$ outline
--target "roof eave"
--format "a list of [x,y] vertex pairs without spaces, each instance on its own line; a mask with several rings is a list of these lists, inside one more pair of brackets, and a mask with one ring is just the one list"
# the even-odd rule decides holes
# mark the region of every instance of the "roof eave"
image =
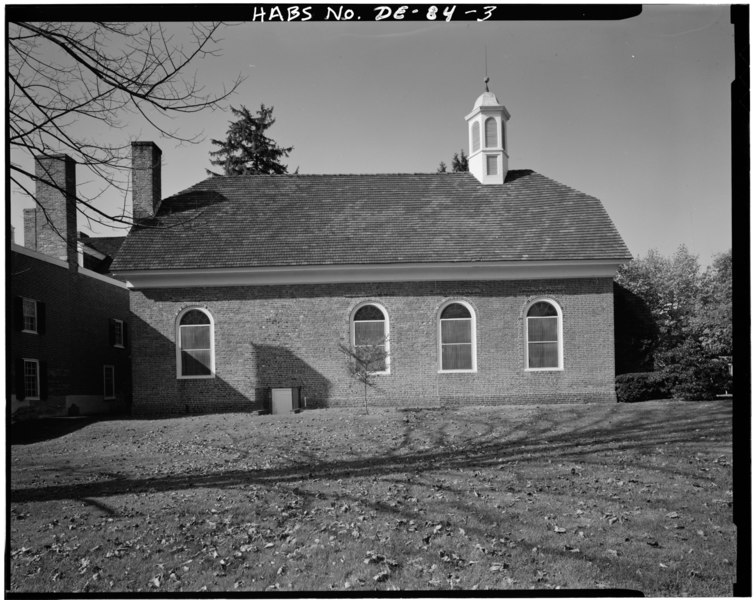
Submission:
[[536,261],[523,259],[518,261],[380,264],[361,264],[220,268],[129,270],[117,270],[114,275],[136,289],[203,287],[229,287],[240,286],[383,282],[532,280],[590,278],[613,278],[619,266],[629,259],[623,257],[601,259]]

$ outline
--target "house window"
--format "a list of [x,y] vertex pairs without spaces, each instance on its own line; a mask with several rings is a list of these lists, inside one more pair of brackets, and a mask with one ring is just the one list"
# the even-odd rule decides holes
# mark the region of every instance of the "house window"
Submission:
[[557,304],[544,300],[540,300],[533,303],[527,310],[526,325],[526,343],[527,349],[526,368],[530,370],[557,370],[562,368],[562,333],[561,312]]
[[440,372],[474,372],[476,368],[476,338],[474,313],[471,307],[466,303],[457,301],[448,303],[442,307],[439,320]]
[[497,175],[498,171],[498,160],[496,156],[486,156],[486,160],[487,172],[488,175]]
[[497,133],[496,120],[490,116],[485,122],[485,148],[495,148],[497,145]]
[[472,124],[472,152],[474,153],[480,149],[480,125],[477,121]]
[[377,304],[370,303],[360,306],[354,313],[352,319],[352,342],[355,350],[362,348],[367,351],[373,348],[380,349],[375,358],[373,372],[386,374],[390,373],[388,316],[384,308]]
[[38,332],[37,303],[34,299],[22,298],[23,326],[23,332],[36,333]]
[[118,348],[125,348],[124,322],[121,320],[115,319],[111,319],[111,345],[112,345]]
[[24,397],[27,399],[40,399],[39,365],[39,361],[32,359],[23,359],[23,381]]
[[190,308],[183,311],[177,319],[177,364],[178,378],[214,378],[214,334],[212,317],[207,310],[199,308]]
[[115,399],[115,387],[114,372],[115,370],[113,365],[104,365],[103,370],[104,394],[104,399]]

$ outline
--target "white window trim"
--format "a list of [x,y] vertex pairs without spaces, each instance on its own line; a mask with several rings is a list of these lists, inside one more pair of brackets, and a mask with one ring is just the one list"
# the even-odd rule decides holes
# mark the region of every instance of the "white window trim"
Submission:
[[124,321],[117,319],[113,319],[113,322],[120,327],[120,337],[121,343],[119,343],[115,340],[116,336],[114,331],[114,347],[121,349],[125,349],[124,340]]
[[[103,365],[103,396],[104,400],[109,400],[116,399],[115,388],[116,390],[115,375],[115,369],[114,365]],[[106,373],[109,368],[112,372],[112,387],[113,395],[108,397],[107,393],[107,384]]]
[[[197,306],[189,306],[181,311],[176,318],[175,327],[176,369],[177,379],[214,379],[216,374],[215,363],[215,347],[214,330],[215,328],[213,316],[207,309]],[[183,375],[181,371],[181,355],[180,336],[181,320],[185,314],[193,310],[197,310],[205,314],[210,320],[210,367],[211,373],[207,375]]]
[[380,310],[384,317],[385,350],[386,354],[386,369],[382,371],[375,371],[371,374],[378,375],[391,375],[391,359],[390,336],[390,324],[388,312],[381,304],[371,301],[361,303],[354,307],[350,316],[350,339],[352,347],[356,347],[355,338],[355,322],[354,318],[357,312],[362,308],[366,306],[374,306]]
[[[525,371],[530,372],[559,371],[564,371],[563,354],[563,314],[560,305],[554,300],[547,298],[538,298],[528,303],[524,311],[524,337],[525,343],[524,347]],[[534,317],[528,317],[528,313],[531,307],[540,302],[544,302],[550,304],[556,309],[558,322],[557,323],[558,338],[557,342],[558,356],[558,367],[553,367],[531,368],[529,365],[528,319]]]
[[[39,325],[39,317],[38,304],[37,300],[29,298],[22,297],[22,333],[29,333],[38,335]],[[26,301],[32,302],[34,305],[34,317],[35,329],[26,329],[25,326],[24,305]]]
[[[40,386],[40,371],[39,360],[35,359],[27,359],[22,359],[24,364],[23,369],[22,378],[23,376],[24,394],[25,394],[24,399],[27,400],[40,400],[40,393],[41,391]],[[26,386],[25,388],[26,376],[25,369],[26,363],[36,363],[36,388],[37,394],[32,396],[33,395],[26,395]]]
[[[477,373],[477,322],[476,313],[471,304],[466,301],[457,299],[451,299],[443,303],[437,311],[436,321],[437,323],[437,340],[438,374],[459,373]],[[472,369],[462,369],[444,370],[442,367],[442,353],[441,316],[444,309],[451,304],[460,304],[467,308],[470,313],[471,331],[472,365]],[[469,320],[468,319],[445,319],[443,320]]]

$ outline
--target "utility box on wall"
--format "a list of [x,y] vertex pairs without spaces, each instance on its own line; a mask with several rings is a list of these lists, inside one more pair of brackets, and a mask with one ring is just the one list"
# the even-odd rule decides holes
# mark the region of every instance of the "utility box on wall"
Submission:
[[301,388],[298,387],[294,388],[272,388],[271,393],[271,410],[272,414],[286,414],[301,410]]

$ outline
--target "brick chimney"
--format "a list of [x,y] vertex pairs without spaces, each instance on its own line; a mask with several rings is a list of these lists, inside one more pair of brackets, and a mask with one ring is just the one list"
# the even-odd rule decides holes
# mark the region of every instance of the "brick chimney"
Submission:
[[36,226],[37,209],[33,208],[28,208],[23,210],[24,230],[24,246],[35,251],[37,248],[37,235]]
[[35,162],[37,208],[24,210],[25,245],[51,257],[68,262],[70,270],[78,270],[77,233],[76,184],[75,168],[76,164],[72,158],[64,154],[48,156],[37,156]]
[[161,201],[161,161],[162,151],[155,143],[149,141],[145,142],[131,142],[132,156],[132,193],[133,215],[135,222],[144,219],[149,219],[155,216]]

